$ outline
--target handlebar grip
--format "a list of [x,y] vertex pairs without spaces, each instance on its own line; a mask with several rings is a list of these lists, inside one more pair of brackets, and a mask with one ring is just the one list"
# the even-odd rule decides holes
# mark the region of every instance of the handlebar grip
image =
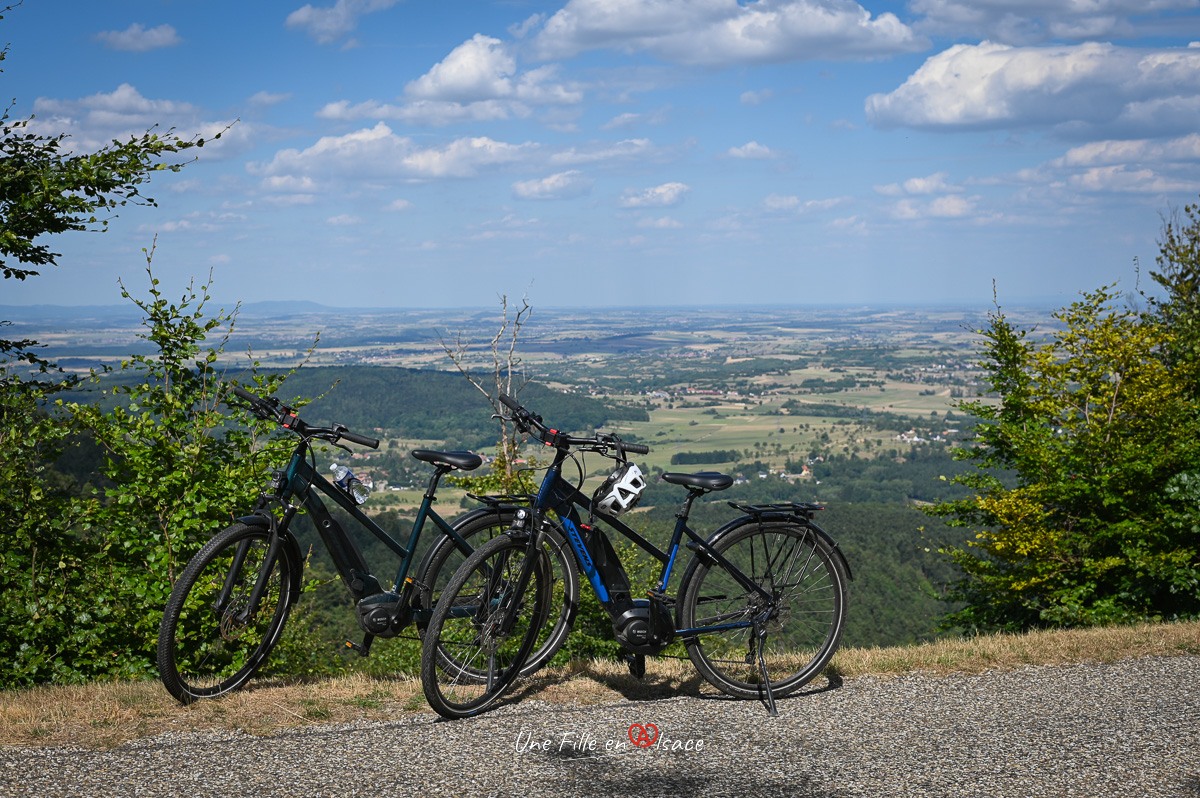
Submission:
[[499,401],[511,410],[516,411],[520,410],[522,406],[511,397],[501,392],[498,397]]
[[250,403],[257,403],[262,401],[258,396],[245,390],[239,386],[233,384],[232,388],[232,392],[238,397]]
[[625,453],[640,454],[647,454],[651,451],[648,446],[641,444],[625,443],[621,442],[620,447]]
[[351,442],[374,449],[378,448],[380,441],[376,439],[365,436],[346,430],[339,433],[340,437]]

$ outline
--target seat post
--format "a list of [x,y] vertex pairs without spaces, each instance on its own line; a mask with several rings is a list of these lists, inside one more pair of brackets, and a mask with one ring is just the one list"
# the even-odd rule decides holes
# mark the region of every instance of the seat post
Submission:
[[696,498],[704,494],[706,491],[694,488],[688,488],[688,495],[685,499],[676,515],[677,519],[686,521],[689,516],[692,504]]
[[435,492],[441,477],[453,469],[447,466],[439,464],[435,466],[435,472],[431,475],[424,498],[430,502],[434,501],[436,497]]

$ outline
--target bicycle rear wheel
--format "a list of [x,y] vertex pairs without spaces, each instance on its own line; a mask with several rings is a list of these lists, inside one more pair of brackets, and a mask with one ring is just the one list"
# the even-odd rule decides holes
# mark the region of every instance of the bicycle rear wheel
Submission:
[[525,590],[518,591],[518,582],[528,556],[528,542],[503,535],[476,549],[460,568],[440,596],[426,631],[421,658],[422,687],[431,707],[445,718],[456,719],[478,714],[494,704],[519,675],[536,643],[537,635],[551,611],[551,589],[548,557],[540,551],[532,567]]
[[[578,610],[580,589],[578,567],[563,535],[553,525],[547,524],[543,544],[550,568],[550,599],[551,611],[537,635],[534,647],[521,671],[521,676],[528,676],[542,667],[556,654],[567,638]],[[418,606],[428,609],[441,594],[467,557],[450,537],[441,534],[431,550],[417,579],[421,586]],[[460,526],[456,524],[455,531],[475,549],[510,530],[516,520],[515,510],[507,509],[473,518]],[[417,622],[418,631],[424,640],[427,623]]]
[[280,636],[294,598],[292,570],[303,566],[292,562],[285,545],[266,573],[265,590],[254,614],[247,615],[251,593],[264,566],[268,548],[268,530],[237,523],[214,536],[190,561],[175,585],[166,606],[158,637],[157,662],[161,680],[170,694],[183,703],[218,696],[242,686],[262,664]]
[[[762,650],[774,697],[781,697],[798,689],[819,674],[835,653],[844,629],[848,579],[841,561],[823,537],[798,524],[768,522],[735,529],[713,545],[715,550],[774,599],[775,607],[765,624],[766,633]],[[681,589],[680,627],[685,629],[749,622],[770,606],[767,601],[735,580],[730,571],[714,560],[706,562],[701,554]],[[764,695],[758,645],[751,626],[705,633],[687,640],[687,652],[698,672],[711,684],[731,696],[756,699]]]

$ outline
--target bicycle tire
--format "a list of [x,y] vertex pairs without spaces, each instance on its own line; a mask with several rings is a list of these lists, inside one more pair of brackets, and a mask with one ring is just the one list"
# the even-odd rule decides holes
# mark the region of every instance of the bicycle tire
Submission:
[[[214,698],[241,687],[260,667],[280,637],[294,599],[292,569],[303,565],[293,562],[286,546],[282,547],[268,575],[267,589],[253,618],[239,620],[235,615],[246,605],[268,550],[268,531],[262,528],[237,523],[215,535],[188,563],[172,591],[165,608],[158,639],[157,662],[160,677],[168,692],[185,705],[201,698]],[[232,591],[224,606],[217,610],[215,605],[228,580]],[[230,571],[240,547],[245,549],[239,569]]]
[[[823,537],[797,523],[769,522],[737,528],[715,542],[713,549],[781,603],[768,622],[763,654],[774,697],[779,698],[797,690],[820,673],[835,653],[845,627],[848,579],[841,560]],[[729,571],[717,561],[699,555],[681,587],[680,628],[685,629],[749,620],[760,611],[761,597],[735,581]],[[698,635],[685,640],[689,657],[697,670],[710,684],[728,695],[743,698],[762,698],[765,693],[754,635],[748,627]]]
[[[564,644],[571,630],[578,610],[580,585],[578,568],[564,536],[552,524],[547,524],[544,547],[551,562],[551,599],[552,611],[538,635],[534,648],[521,671],[521,677],[529,676],[547,664]],[[440,595],[467,557],[448,536],[441,535],[431,549],[417,580],[421,587],[418,599],[420,608],[433,607],[433,598]],[[516,519],[515,510],[504,510],[475,517],[456,527],[455,531],[476,549],[488,541],[510,530]],[[417,623],[419,635],[424,639],[427,623]]]
[[[444,718],[457,719],[477,715],[492,706],[518,677],[535,644],[538,632],[550,611],[549,570],[544,553],[532,569],[529,583],[519,596],[515,589],[530,548],[526,541],[503,535],[477,548],[454,575],[437,603],[426,631],[421,660],[422,688],[431,707]],[[498,626],[515,605],[515,621],[508,632],[498,632]]]

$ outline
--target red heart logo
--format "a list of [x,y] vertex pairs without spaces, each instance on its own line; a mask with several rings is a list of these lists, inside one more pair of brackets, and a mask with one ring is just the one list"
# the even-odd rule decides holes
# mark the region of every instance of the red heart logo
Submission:
[[[634,724],[629,727],[629,736],[632,743],[639,747],[647,747],[653,745],[657,740],[659,731],[656,725],[649,723],[644,725],[640,724]],[[654,733],[651,737],[651,729]]]

